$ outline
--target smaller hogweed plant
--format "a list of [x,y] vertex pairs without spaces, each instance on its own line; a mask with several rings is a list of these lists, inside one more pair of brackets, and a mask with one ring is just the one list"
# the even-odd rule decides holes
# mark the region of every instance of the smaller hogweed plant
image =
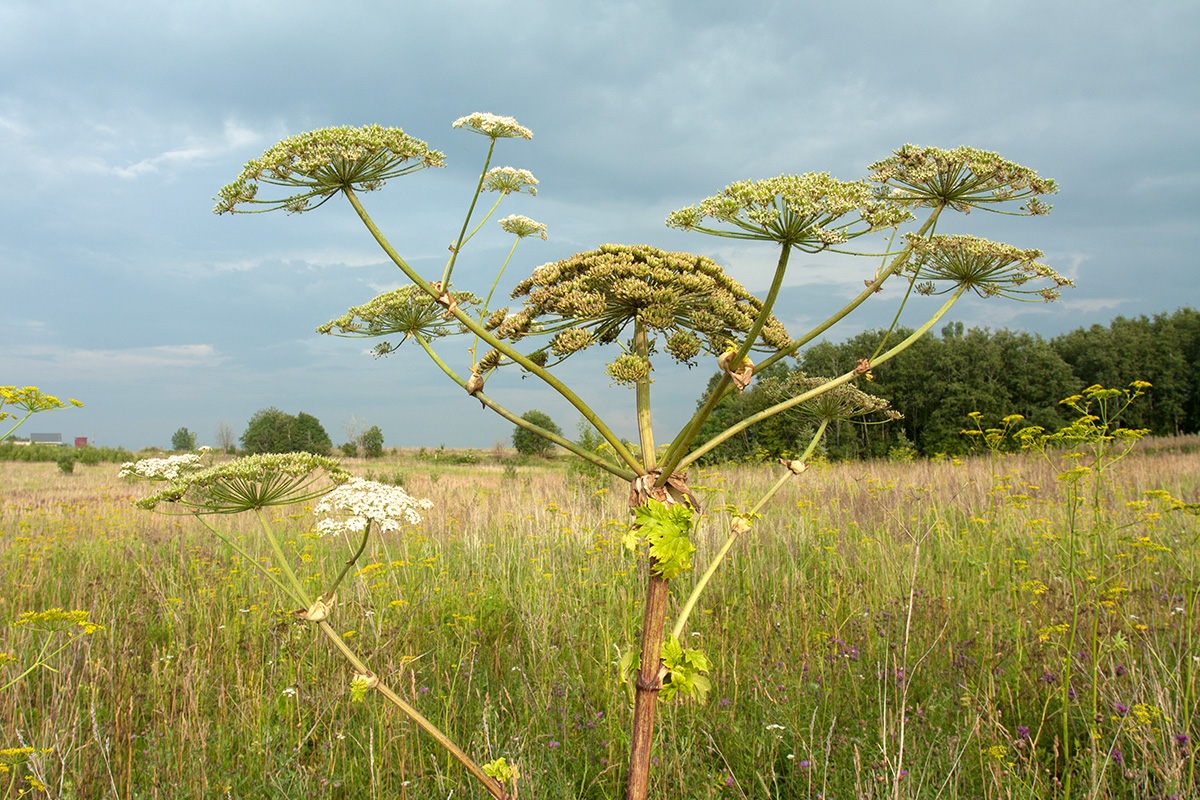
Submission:
[[[125,463],[120,473],[123,478],[151,481],[161,487],[134,502],[141,509],[190,515],[253,566],[297,607],[292,618],[315,625],[350,665],[352,674],[348,687],[352,700],[362,701],[368,691],[375,691],[403,712],[465,766],[495,796],[505,795],[496,775],[513,775],[501,759],[498,765],[479,765],[375,674],[328,621],[337,603],[337,591],[366,547],[372,531],[395,531],[421,522],[421,511],[430,507],[429,501],[413,499],[401,488],[350,476],[334,459],[303,453],[259,454],[207,466],[194,453]],[[266,510],[318,501],[313,511],[320,517],[313,530],[320,536],[339,535],[357,542],[350,556],[322,593],[313,597],[297,575]],[[210,516],[249,513],[257,519],[262,535],[272,552],[273,570],[246,551],[236,539],[208,521]]]
[[[216,214],[285,210],[307,214],[340,193],[408,283],[318,328],[323,334],[379,339],[375,352],[384,356],[410,340],[471,397],[517,426],[550,440],[594,467],[628,482],[631,522],[625,543],[648,563],[640,633],[619,662],[635,696],[625,796],[638,800],[648,793],[657,708],[666,701],[691,699],[702,703],[713,681],[708,657],[681,644],[689,616],[736,540],[752,532],[756,516],[783,486],[803,474],[830,422],[887,411],[855,386],[926,334],[963,295],[1051,301],[1070,282],[1039,262],[1040,253],[965,235],[938,233],[949,214],[978,210],[1041,216],[1051,208],[1041,199],[1057,191],[1054,183],[995,154],[964,147],[952,150],[906,145],[872,166],[863,180],[841,181],[821,172],[739,182],[668,217],[666,225],[681,230],[763,243],[778,250],[776,266],[765,297],[754,296],[710,258],[641,245],[610,244],[541,266],[511,290],[511,304],[495,308],[495,295],[517,243],[549,235],[545,226],[522,215],[497,220],[501,229],[516,238],[490,285],[461,288],[454,283],[459,258],[509,193],[537,194],[538,182],[527,170],[491,164],[502,139],[531,139],[532,132],[509,117],[477,112],[453,122],[453,127],[485,137],[488,147],[473,194],[440,274],[424,275],[409,263],[368,212],[364,195],[416,170],[446,166],[444,155],[396,128],[326,128],[286,139],[251,162],[217,198]],[[699,431],[724,396],[745,389],[759,372],[789,357],[876,295],[888,281],[903,286],[901,310],[916,294],[945,298],[910,336],[882,344],[845,374],[777,382],[771,389],[778,402],[697,445]],[[777,482],[750,507],[728,509],[726,540],[697,579],[693,539],[700,508],[688,485],[687,469],[706,453],[761,420],[785,412],[809,416],[817,426],[799,458],[782,460]],[[864,271],[862,292],[795,339],[773,313],[793,252],[873,255],[878,263]],[[693,417],[661,448],[651,425],[652,357],[661,352],[689,366],[710,358],[720,373]],[[514,370],[540,381],[576,408],[597,440],[586,447],[524,419],[485,389],[497,370]],[[638,447],[628,446],[602,416],[559,378],[554,369],[577,352],[606,347],[608,375],[616,386],[633,388]],[[228,487],[266,486],[293,480],[281,464],[232,483],[221,471],[190,473],[149,504],[170,500],[197,511],[260,507]],[[383,692],[456,756],[495,798],[509,797],[515,773],[504,759],[480,768],[397,697]],[[336,597],[309,598],[290,580],[281,586],[342,650],[326,620]],[[344,649],[355,670],[358,693],[384,685]],[[324,502],[331,508],[351,508],[356,484],[347,484]],[[355,512],[360,519],[363,538],[383,520]],[[684,599],[667,627],[672,586]],[[449,350],[443,342],[458,335],[470,344]],[[477,211],[481,198],[496,194],[489,209]],[[337,478],[337,467],[312,463]]]

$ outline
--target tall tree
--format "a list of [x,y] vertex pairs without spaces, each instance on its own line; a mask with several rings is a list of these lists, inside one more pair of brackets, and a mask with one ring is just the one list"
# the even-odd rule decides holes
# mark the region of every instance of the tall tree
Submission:
[[1081,328],[1053,339],[1053,346],[1084,386],[1098,384],[1110,388],[1124,388],[1137,379],[1152,383],[1144,401],[1131,407],[1121,421],[1128,427],[1147,428],[1160,436],[1200,431],[1200,335],[1200,312],[1186,307],[1173,313],[1130,319],[1118,316],[1108,327],[1094,325],[1087,329]]

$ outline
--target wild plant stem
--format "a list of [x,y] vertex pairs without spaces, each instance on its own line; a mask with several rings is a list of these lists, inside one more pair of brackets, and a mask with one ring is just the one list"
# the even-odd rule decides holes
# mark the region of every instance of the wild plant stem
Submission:
[[345,563],[340,571],[326,592],[326,596],[332,596],[338,588],[351,567],[355,564],[367,545],[371,527],[373,520],[368,518],[361,540],[357,548],[351,556]]
[[[475,777],[491,795],[499,800],[506,800],[507,794],[502,785],[486,774],[480,766],[455,744],[439,729],[406,701],[380,681],[373,687],[434,739]],[[374,675],[330,624],[327,620],[322,620],[317,623],[319,628],[349,663],[356,672],[364,676]]]
[[[498,403],[481,390],[477,390],[472,396],[480,401],[486,407],[518,426],[552,442],[624,480],[631,481],[636,477],[635,473],[625,470],[596,454],[561,436],[525,420]],[[414,337],[438,367],[450,378],[461,387],[465,389],[466,383],[434,350],[426,338],[418,333]]]
[[266,521],[262,509],[255,509],[255,516],[258,520],[275,557],[276,562],[282,570],[290,585],[295,597],[299,599],[305,609],[312,603],[292,568],[273,531]]
[[[452,271],[455,265],[457,257],[464,243],[468,226],[478,199],[480,195],[497,139],[492,138],[481,174],[457,240],[451,247],[451,255],[444,270],[441,282],[442,288],[448,288]],[[349,197],[349,189],[346,193]]]
[[244,561],[258,570],[271,582],[286,594],[292,596],[296,603],[307,605],[307,601],[303,595],[295,595],[291,586],[282,581],[243,548],[219,530],[208,524],[202,515],[197,513],[192,516],[218,538],[242,557]]
[[[662,684],[661,653],[669,587],[669,582],[654,572],[655,560],[650,558],[641,640],[641,659],[636,681],[635,705],[627,781],[626,800],[645,800],[648,793],[649,772],[657,705]],[[639,379],[636,389],[638,429],[644,470],[648,473],[656,468],[656,455],[651,424],[650,410],[649,375]],[[636,355],[645,360],[649,356],[648,337],[644,326],[638,319],[635,323],[633,344]]]
[[[645,474],[642,465],[624,445],[619,438],[590,407],[563,383],[547,371],[482,327],[480,323],[456,307],[452,312],[454,317],[478,337],[529,372],[536,376],[570,402],[610,445],[616,455],[638,474]],[[346,188],[343,192],[368,230],[391,260],[402,270],[409,279],[431,298],[437,299],[441,294],[404,260],[378,228],[353,190]]]
[[[665,455],[663,473],[658,482],[662,486],[684,459],[691,444],[728,389],[732,380],[729,373],[725,373],[710,393],[703,406],[669,445]],[[770,316],[786,271],[791,248],[790,243],[784,243],[780,253],[771,286],[759,312],[745,339],[730,362],[732,369],[736,370],[750,351]]]
[[[726,428],[723,432],[691,452],[679,464],[677,468],[683,468],[692,463],[733,436],[762,420],[807,401],[836,387],[854,380],[860,373],[856,370],[845,374],[809,391],[772,406],[737,423]],[[955,292],[931,318],[907,338],[886,352],[870,360],[870,366],[874,367],[887,361],[905,350],[927,333],[949,310],[967,289],[965,285],[959,287]]]
[[[702,594],[734,543],[740,535],[740,531],[735,527],[731,527],[731,532],[708,568],[692,590],[683,607],[670,634],[677,638],[682,634],[689,617]],[[749,522],[795,474],[789,467],[759,501],[745,516]],[[805,451],[798,460],[804,464],[811,456],[830,422],[823,419]]]

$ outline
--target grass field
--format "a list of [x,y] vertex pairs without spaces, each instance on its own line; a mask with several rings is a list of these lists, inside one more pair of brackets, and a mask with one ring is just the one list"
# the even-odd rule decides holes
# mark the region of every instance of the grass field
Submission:
[[[662,707],[651,795],[664,798],[1200,798],[1195,754],[1200,712],[1199,552],[1197,517],[1170,507],[1200,496],[1200,453],[1161,441],[1135,451],[1108,471],[1058,478],[1081,463],[1030,454],[927,462],[818,465],[790,483],[737,545],[693,616],[686,638],[711,658],[713,689],[704,706],[673,703]],[[0,691],[3,797],[104,798],[436,798],[485,796],[426,736],[375,698],[351,702],[348,668],[308,624],[292,621],[269,581],[190,519],[136,511],[128,501],[147,487],[120,481],[114,464],[82,466],[63,476],[54,463],[0,465],[0,685],[10,683],[44,655],[46,663]],[[491,462],[455,465],[407,456],[348,464],[352,472],[401,477],[411,494],[435,502],[421,526],[372,540],[332,619],[366,661],[480,762],[501,756],[518,765],[521,800],[621,797],[631,705],[614,663],[635,643],[644,582],[637,559],[618,544],[628,522],[627,487],[589,482],[555,464],[507,468]],[[312,536],[305,508],[275,515],[299,574],[316,591],[346,559],[351,543]],[[778,473],[770,465],[694,471],[690,481],[706,511],[752,504]],[[694,561],[701,572],[724,537],[725,513],[703,520]],[[247,518],[227,518],[234,536],[267,564],[268,552]],[[102,627],[89,632],[74,618],[36,612],[81,611]],[[694,574],[677,581],[686,596]]]

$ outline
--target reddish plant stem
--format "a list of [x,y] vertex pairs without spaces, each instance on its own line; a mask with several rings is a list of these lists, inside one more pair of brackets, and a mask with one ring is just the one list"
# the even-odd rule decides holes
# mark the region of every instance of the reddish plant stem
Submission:
[[660,652],[662,648],[663,632],[670,582],[651,573],[648,583],[641,644],[641,665],[636,678],[636,694],[627,786],[626,800],[645,800],[648,793],[649,772],[657,706],[662,683]]

